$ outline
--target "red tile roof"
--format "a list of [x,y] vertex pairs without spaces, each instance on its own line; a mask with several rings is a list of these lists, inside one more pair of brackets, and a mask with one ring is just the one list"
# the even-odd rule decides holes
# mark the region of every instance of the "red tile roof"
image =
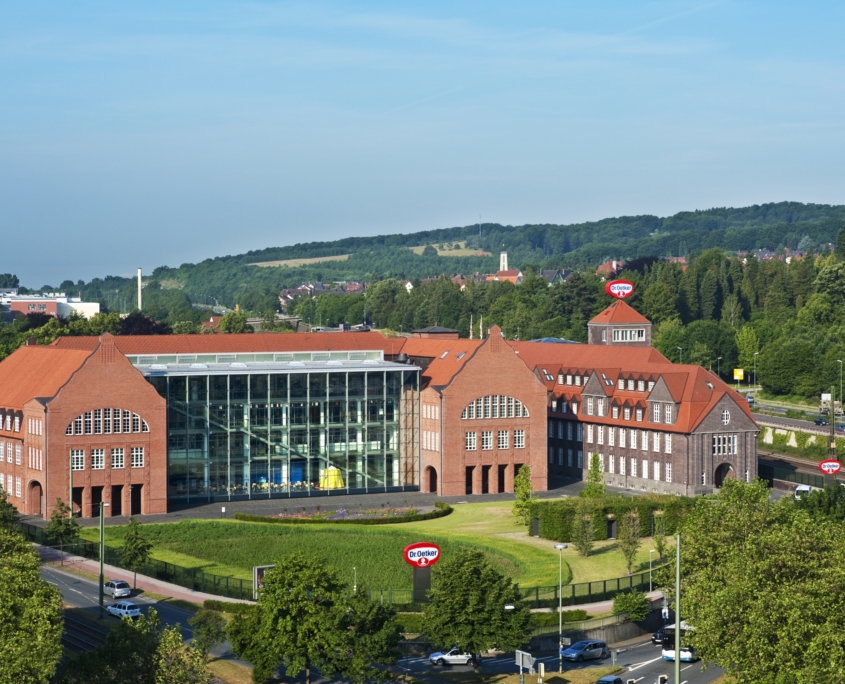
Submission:
[[423,386],[444,386],[448,384],[474,354],[483,341],[463,339],[442,340],[427,338],[408,338],[401,351],[411,357],[432,359],[421,375]]
[[651,346],[634,346],[622,348],[616,346],[579,344],[560,344],[537,342],[525,342],[509,341],[508,343],[515,349],[526,364],[532,369],[545,364],[549,367],[564,365],[573,368],[619,368],[624,362],[625,368],[638,369],[647,364],[668,364],[672,363],[658,351]]
[[58,391],[83,364],[91,354],[91,350],[65,350],[44,346],[22,346],[0,363],[0,407],[22,410],[25,403],[34,398],[49,398],[54,396]]
[[588,322],[591,324],[650,324],[650,321],[622,300],[617,300]]
[[[311,333],[295,333],[160,335],[117,336],[113,339],[117,348],[123,355],[144,354],[196,354],[305,351],[382,350],[388,356],[398,354],[404,342],[404,338],[387,338],[375,331],[363,332]],[[51,346],[60,349],[77,349],[94,350],[98,341],[98,337],[77,337],[65,336],[57,339]]]

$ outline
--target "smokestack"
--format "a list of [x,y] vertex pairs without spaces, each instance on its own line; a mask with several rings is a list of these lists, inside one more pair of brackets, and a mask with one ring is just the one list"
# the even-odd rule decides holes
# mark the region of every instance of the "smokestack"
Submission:
[[508,271],[508,257],[507,252],[500,252],[500,266],[499,271]]
[[143,310],[142,309],[142,269],[139,267],[137,270],[137,306],[139,311]]

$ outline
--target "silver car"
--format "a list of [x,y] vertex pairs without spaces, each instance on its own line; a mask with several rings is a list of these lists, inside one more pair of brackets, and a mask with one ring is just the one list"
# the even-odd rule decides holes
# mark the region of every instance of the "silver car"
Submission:
[[141,614],[139,607],[134,603],[127,601],[120,601],[110,605],[106,609],[107,613],[116,617],[121,618],[127,616],[133,619],[138,618]]
[[576,662],[581,662],[585,660],[598,659],[605,659],[609,657],[609,650],[606,642],[595,640],[583,640],[573,644],[561,652],[561,656],[564,660],[568,660]]
[[131,594],[131,590],[130,586],[127,582],[118,580],[116,581],[109,581],[104,584],[104,593],[115,598],[129,597]]
[[444,666],[447,665],[469,665],[472,661],[472,655],[462,652],[459,648],[454,648],[446,652],[437,652],[430,654],[429,659],[432,664]]

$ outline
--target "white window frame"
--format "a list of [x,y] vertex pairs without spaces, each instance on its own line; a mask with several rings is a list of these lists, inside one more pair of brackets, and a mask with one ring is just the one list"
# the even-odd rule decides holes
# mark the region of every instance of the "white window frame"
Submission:
[[594,439],[594,427],[592,424],[588,424],[587,427],[587,440],[586,438],[587,443],[593,443]]
[[509,430],[499,430],[497,436],[498,450],[509,450]]
[[608,429],[608,445],[613,446],[615,446],[615,430],[613,426],[609,426]]
[[131,447],[131,468],[144,468],[144,447]]
[[652,422],[656,423],[660,423],[661,413],[660,408],[660,404],[655,402],[653,405],[653,409]]
[[593,416],[594,414],[594,398],[592,397],[587,397],[587,415],[589,416]]
[[477,441],[476,439],[477,433],[473,431],[469,431],[465,433],[465,451],[475,451],[477,447]]
[[670,432],[664,435],[664,453],[668,454],[672,454],[672,440],[673,436]]
[[70,449],[71,467],[71,471],[85,471],[85,453],[84,449]]
[[643,418],[643,412],[642,408],[637,408],[635,411],[635,418],[636,422],[642,422]]
[[20,499],[22,495],[22,479],[19,475],[15,479],[15,496]]
[[738,444],[737,435],[733,434],[734,435],[713,435],[712,442],[712,456],[736,455],[738,452]]
[[110,459],[111,469],[125,469],[125,448],[112,448],[111,450]]
[[641,464],[642,468],[641,469],[641,474],[642,478],[647,480],[649,476],[649,463],[648,459],[642,459]]
[[627,475],[626,474],[626,460],[627,460],[625,456],[620,456],[619,463],[619,474],[623,476]]
[[659,482],[661,478],[660,477],[660,461],[653,461],[653,479]]
[[613,454],[608,455],[608,465],[609,473],[611,474],[615,474],[615,458]]
[[514,430],[514,449],[525,449],[525,430]]
[[91,450],[91,470],[105,470],[105,450],[102,448],[95,448]]
[[630,448],[633,449],[637,449],[637,430],[635,429],[631,429],[630,434]]
[[631,471],[630,476],[633,477],[637,477],[637,460],[634,456],[631,459]]
[[619,428],[619,448],[626,448],[626,428]]
[[597,429],[598,434],[597,435],[597,444],[603,445],[605,441],[605,425],[599,425]]
[[623,410],[623,419],[627,421],[630,421],[631,417],[631,408],[626,406]]
[[619,418],[619,407],[614,405],[611,410],[611,416],[614,420]]
[[15,465],[22,465],[22,444],[19,443],[15,445]]
[[672,424],[673,420],[673,404],[666,404],[664,407],[664,422],[667,424]]
[[605,399],[600,397],[597,401],[597,414],[600,418],[605,416]]
[[652,441],[652,452],[660,452],[660,437],[661,433],[654,431]]
[[483,430],[481,436],[482,450],[488,451],[493,449],[493,430]]
[[664,470],[665,482],[670,483],[672,482],[672,463],[666,463]]

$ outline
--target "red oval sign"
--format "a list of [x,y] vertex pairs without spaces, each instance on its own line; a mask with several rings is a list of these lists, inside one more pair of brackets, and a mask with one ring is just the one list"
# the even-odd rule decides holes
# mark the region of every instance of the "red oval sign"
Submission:
[[623,299],[631,295],[634,290],[634,285],[632,282],[625,280],[616,280],[606,283],[605,289],[607,294],[618,299]]
[[819,469],[824,473],[828,475],[834,475],[840,471],[841,467],[841,463],[836,460],[831,459],[822,461],[818,465]]
[[406,562],[415,567],[429,567],[435,564],[439,559],[441,554],[439,545],[427,542],[418,542],[405,547],[404,552],[404,558]]

